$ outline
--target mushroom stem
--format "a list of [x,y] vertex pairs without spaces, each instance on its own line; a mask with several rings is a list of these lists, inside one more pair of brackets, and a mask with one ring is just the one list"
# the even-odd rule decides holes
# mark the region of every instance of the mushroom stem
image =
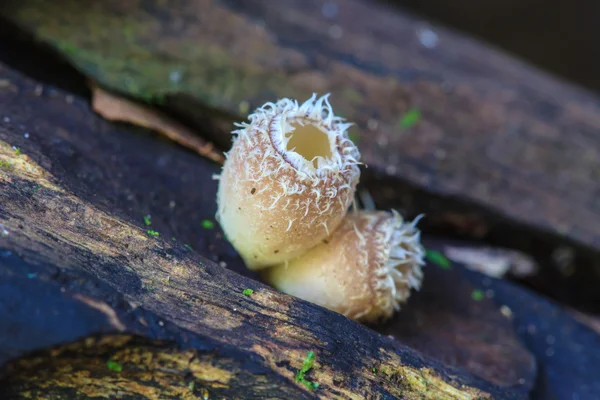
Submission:
[[270,284],[279,290],[330,309],[362,322],[373,322],[386,319],[393,315],[409,297],[412,289],[419,290],[423,277],[422,269],[425,252],[420,242],[420,231],[415,227],[420,217],[407,224],[397,212],[375,211],[359,211],[347,215],[341,225],[330,237],[304,254],[288,262],[266,270],[261,275]]

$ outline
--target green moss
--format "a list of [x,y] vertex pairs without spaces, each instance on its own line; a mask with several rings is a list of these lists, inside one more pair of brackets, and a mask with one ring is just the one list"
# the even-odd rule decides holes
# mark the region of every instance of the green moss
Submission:
[[206,219],[202,221],[202,227],[205,229],[213,229],[215,225],[213,221]]
[[254,293],[254,290],[249,288],[248,289],[244,289],[242,293],[243,295],[250,296]]
[[152,230],[147,230],[148,235],[152,236],[157,237],[160,235],[159,232]]
[[111,361],[113,360],[107,362],[107,366],[109,370],[116,372],[121,372],[123,368],[122,369],[122,365],[115,361]]
[[144,223],[148,226],[152,225],[151,224],[151,216],[149,215],[147,215],[143,217],[144,221]]
[[304,385],[311,389],[315,389],[319,387],[318,383],[306,380],[305,375],[312,367],[314,362],[315,357],[315,353],[313,351],[309,351],[304,361],[301,369],[297,373],[295,377],[295,381]]
[[474,301],[482,301],[485,297],[485,296],[484,292],[478,289],[476,289],[472,291],[471,296]]
[[[293,93],[298,97],[310,97],[311,89],[301,84],[291,88],[285,70],[264,70],[251,55],[243,58],[232,55],[227,47],[217,42],[215,36],[197,34],[198,25],[193,22],[187,22],[181,31],[173,32],[159,27],[168,25],[167,19],[178,19],[183,10],[173,9],[168,3],[158,3],[153,7],[141,7],[124,12],[110,2],[97,2],[90,4],[73,0],[61,2],[61,7],[55,7],[51,1],[31,0],[24,2],[13,2],[1,11],[4,17],[16,23],[59,51],[82,72],[106,87],[150,103],[164,103],[169,96],[175,93],[189,95],[197,103],[235,115],[242,113],[245,109],[238,106],[262,97],[266,93]],[[271,52],[273,57],[277,57],[277,45],[261,51]]]
[[421,120],[421,115],[420,111],[416,108],[411,108],[405,113],[400,117],[398,124],[401,129],[407,129],[417,124]]
[[434,250],[426,250],[426,258],[432,263],[436,265],[437,265],[443,269],[449,269],[451,268],[451,264],[447,257],[445,257],[445,255],[438,251]]

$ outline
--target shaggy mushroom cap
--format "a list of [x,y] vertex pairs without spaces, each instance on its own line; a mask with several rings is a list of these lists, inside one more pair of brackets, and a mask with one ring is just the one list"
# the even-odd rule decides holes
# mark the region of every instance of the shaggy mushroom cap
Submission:
[[359,165],[360,153],[348,136],[347,130],[352,125],[335,116],[327,95],[317,99],[315,95],[301,105],[291,99],[282,99],[275,103],[267,103],[249,116],[250,123],[236,124],[240,129],[233,132],[237,135],[228,154],[219,179],[217,218],[229,240],[244,260],[248,268],[256,270],[272,266],[299,255],[318,244],[338,227],[351,204],[360,175]]
[[400,305],[408,300],[412,289],[419,290],[422,282],[425,250],[420,243],[420,233],[416,227],[417,219],[411,223],[405,223],[397,212],[375,211],[360,211],[347,215],[341,225],[328,239],[298,258],[264,271],[262,275],[267,282],[282,292],[301,298],[340,313],[352,319],[363,322],[374,322],[387,319],[400,309]]

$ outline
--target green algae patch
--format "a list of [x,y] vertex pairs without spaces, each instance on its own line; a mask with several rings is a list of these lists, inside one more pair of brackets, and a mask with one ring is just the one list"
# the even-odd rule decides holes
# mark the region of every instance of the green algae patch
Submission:
[[401,362],[396,354],[390,353],[384,351],[383,357],[387,361],[371,369],[377,376],[385,379],[394,385],[391,394],[408,400],[481,400],[494,398],[489,394],[477,388],[457,383],[447,377],[445,378],[441,376],[431,368],[408,365]]
[[[256,38],[249,36],[248,50],[257,46],[257,52],[247,51],[241,56],[233,56],[223,41],[223,32],[206,31],[207,20],[192,2],[173,8],[165,3],[147,4],[134,1],[126,6],[116,1],[95,2],[63,1],[59,7],[43,0],[27,0],[12,3],[0,12],[6,18],[57,50],[80,71],[105,87],[149,103],[163,104],[168,96],[181,94],[208,107],[227,110],[233,115],[239,114],[239,103],[258,96],[266,90],[275,92],[287,86],[284,72],[266,71],[261,67],[262,59],[270,54],[274,57],[279,57],[277,43],[264,44],[264,34]],[[227,19],[234,19],[235,15],[223,9],[223,29],[228,29]],[[238,18],[235,23],[249,25],[248,21]],[[199,15],[197,20],[188,18],[188,14]],[[256,27],[245,26],[241,29],[251,29]]]

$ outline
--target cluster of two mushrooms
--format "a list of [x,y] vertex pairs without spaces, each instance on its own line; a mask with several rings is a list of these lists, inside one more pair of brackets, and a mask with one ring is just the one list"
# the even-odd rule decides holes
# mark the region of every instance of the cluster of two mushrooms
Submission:
[[249,116],[250,123],[237,124],[232,148],[228,153],[219,180],[217,218],[227,238],[241,256],[249,269],[261,272],[261,276],[274,287],[283,292],[317,304],[362,322],[372,322],[390,317],[410,295],[411,289],[420,289],[424,254],[415,222],[407,224],[397,212],[356,210],[349,211],[360,176],[358,149],[348,136],[349,124],[335,116],[327,96],[318,98],[314,95],[302,105],[288,98],[265,104]]

